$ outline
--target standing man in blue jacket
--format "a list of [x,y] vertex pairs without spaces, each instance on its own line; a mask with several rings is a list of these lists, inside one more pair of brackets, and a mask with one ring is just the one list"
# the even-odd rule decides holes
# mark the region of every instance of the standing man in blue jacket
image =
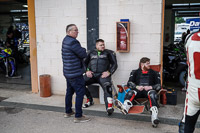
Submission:
[[[82,122],[86,122],[90,120],[91,119],[87,117],[83,115],[82,114],[82,105],[85,92],[85,82],[83,76],[84,70],[82,62],[85,57],[87,56],[86,49],[82,47],[81,48],[80,42],[76,39],[78,35],[78,29],[76,25],[74,24],[68,24],[66,28],[66,32],[67,34],[62,43],[62,54],[63,68],[63,72],[65,77],[67,81],[67,85],[65,101],[65,113],[64,117],[69,117],[75,114],[74,122],[77,123]],[[75,91],[76,95],[75,108],[75,113],[72,109],[72,97]]]

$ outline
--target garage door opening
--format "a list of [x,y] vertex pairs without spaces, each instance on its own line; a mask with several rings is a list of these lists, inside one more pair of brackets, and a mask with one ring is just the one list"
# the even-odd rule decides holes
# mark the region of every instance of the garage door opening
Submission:
[[[29,62],[30,54],[29,32],[28,17],[28,11],[27,0],[2,0],[4,1],[0,1],[0,20],[1,18],[0,25],[0,39],[1,55],[0,66],[1,64],[0,75],[0,82],[1,86],[4,86],[9,89],[9,88],[14,89],[27,89],[31,90],[31,82],[30,61]],[[8,52],[9,48],[13,51]],[[7,56],[4,55],[6,52]],[[21,85],[21,87],[17,87]]]
[[177,104],[180,105],[184,105],[185,94],[186,90],[185,89],[187,74],[187,70],[186,55],[184,47],[184,43],[185,39],[188,34],[196,31],[199,30],[200,9],[200,2],[197,0],[184,0],[186,1],[179,0],[175,0],[173,1],[169,0],[165,0],[165,8],[164,29],[163,50],[163,84],[165,88],[171,89],[170,88],[176,92],[177,92]]

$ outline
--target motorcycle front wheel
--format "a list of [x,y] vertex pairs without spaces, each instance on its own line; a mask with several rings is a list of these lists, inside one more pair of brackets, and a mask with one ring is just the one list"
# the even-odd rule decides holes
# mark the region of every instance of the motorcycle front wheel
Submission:
[[6,76],[7,77],[13,77],[15,73],[16,69],[15,64],[15,59],[11,57],[9,57],[5,60],[4,61]]
[[15,69],[15,65],[14,60],[13,62],[12,60],[8,62],[8,74],[10,77],[14,76],[16,68]]

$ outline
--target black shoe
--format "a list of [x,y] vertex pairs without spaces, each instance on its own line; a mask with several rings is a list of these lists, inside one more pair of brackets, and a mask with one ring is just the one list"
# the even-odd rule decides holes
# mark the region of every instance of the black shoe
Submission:
[[108,116],[112,115],[112,114],[114,111],[115,110],[111,107],[107,109],[107,114]]

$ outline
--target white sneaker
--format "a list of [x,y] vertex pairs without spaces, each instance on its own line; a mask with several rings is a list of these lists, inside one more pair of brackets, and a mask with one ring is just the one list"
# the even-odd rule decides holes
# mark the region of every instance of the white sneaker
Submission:
[[150,109],[150,110],[152,113],[151,117],[152,125],[153,127],[157,127],[157,126],[159,123],[160,122],[158,118],[158,110],[156,106],[152,106]]
[[116,107],[125,115],[127,115],[130,108],[130,107],[124,104],[122,104],[117,98],[116,103]]

